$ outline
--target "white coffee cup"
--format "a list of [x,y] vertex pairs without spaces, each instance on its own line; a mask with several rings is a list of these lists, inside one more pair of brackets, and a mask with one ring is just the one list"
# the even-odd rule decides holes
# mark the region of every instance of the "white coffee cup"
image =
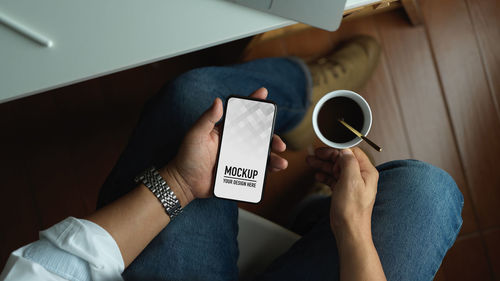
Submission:
[[364,122],[360,133],[366,136],[369,132],[371,128],[372,122],[372,113],[369,105],[363,97],[356,93],[352,91],[346,90],[336,90],[325,95],[318,101],[314,108],[312,118],[312,122],[314,130],[319,139],[328,146],[339,149],[343,149],[353,147],[359,144],[362,140],[358,137],[353,138],[351,141],[343,143],[337,143],[330,140],[325,137],[321,132],[318,125],[318,115],[322,107],[327,101],[336,97],[345,97],[350,99],[357,103],[361,109],[364,117]]

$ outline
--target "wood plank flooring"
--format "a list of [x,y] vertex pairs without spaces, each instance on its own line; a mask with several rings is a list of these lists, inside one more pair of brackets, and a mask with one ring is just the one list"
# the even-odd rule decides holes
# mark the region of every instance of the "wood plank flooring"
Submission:
[[[483,228],[493,227],[500,223],[500,213],[498,209],[500,202],[500,173],[498,173],[498,160],[500,156],[500,147],[498,143],[500,136],[500,123],[493,98],[485,72],[480,50],[465,1],[445,0],[439,2],[439,6],[436,1],[421,1],[425,20],[429,28],[427,29],[442,83],[443,91],[448,107],[466,176],[471,190],[471,194],[477,211],[479,223]],[[460,37],[456,35],[459,30]]]
[[498,28],[500,25],[500,4],[498,0],[483,0],[479,1],[467,0],[466,3],[469,9],[470,16],[475,33],[484,66],[492,94],[493,94],[493,99],[496,100],[496,106],[497,112],[500,112],[499,108],[500,94],[500,65],[500,49],[498,45],[500,41],[500,29]]
[[[401,10],[346,22],[334,33],[314,29],[302,30],[292,36],[270,39],[246,52],[246,60],[260,57],[293,55],[309,59],[325,54],[340,41],[360,33],[372,35],[380,42],[383,52],[378,68],[361,93],[373,107],[374,120],[371,137],[384,146],[384,153],[372,153],[376,163],[405,158],[414,158],[426,161],[444,169],[452,175],[465,197],[463,214],[464,224],[456,243],[445,258],[435,280],[500,280],[500,177],[498,160],[500,156],[500,43],[499,0],[421,0],[424,25],[413,27]],[[236,62],[247,41],[243,40],[125,71],[0,105],[0,176],[3,180],[0,190],[0,217],[4,223],[0,225],[0,264],[4,264],[11,251],[37,238],[37,232],[68,216],[82,216],[94,210],[98,190],[124,147],[145,101],[167,81],[186,70],[201,66]],[[240,205],[280,224],[287,225],[289,214],[306,193],[313,180],[311,171],[303,161],[309,151],[285,152],[290,164],[289,170],[269,176],[264,199],[260,205]]]
[[387,55],[394,84],[398,95],[398,99],[402,108],[401,112],[407,129],[408,137],[412,149],[413,157],[433,164],[445,170],[452,175],[465,196],[465,201],[463,215],[466,219],[462,231],[468,233],[477,231],[477,224],[472,209],[469,192],[464,176],[451,125],[449,121],[446,106],[440,89],[439,78],[435,69],[430,48],[426,39],[425,30],[423,26],[414,27],[409,25],[404,18],[394,14],[378,16],[377,19],[384,49]]

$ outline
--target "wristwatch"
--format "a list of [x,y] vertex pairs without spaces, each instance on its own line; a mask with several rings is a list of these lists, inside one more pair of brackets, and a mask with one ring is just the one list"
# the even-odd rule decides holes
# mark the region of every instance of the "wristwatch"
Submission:
[[182,212],[182,208],[179,201],[174,193],[160,174],[154,166],[147,169],[135,178],[135,183],[143,183],[158,199],[163,206],[167,214],[170,218],[171,221]]

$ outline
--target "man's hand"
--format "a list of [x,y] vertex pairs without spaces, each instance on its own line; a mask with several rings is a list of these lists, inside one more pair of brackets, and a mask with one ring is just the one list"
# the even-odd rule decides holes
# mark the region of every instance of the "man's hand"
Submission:
[[[210,197],[212,193],[213,174],[216,161],[220,135],[220,127],[215,124],[222,118],[223,112],[222,101],[217,97],[211,107],[205,111],[186,135],[176,156],[168,165],[161,170],[162,175],[175,193],[179,199],[183,207],[195,198],[203,198]],[[287,168],[288,162],[283,158],[277,155],[276,152],[285,152],[286,146],[279,136],[273,135],[272,150],[270,157],[270,163],[268,167],[270,171],[279,171]],[[266,88],[260,88],[250,95],[250,97],[261,99],[266,99],[268,92]]]
[[371,236],[371,217],[377,189],[378,176],[378,172],[363,151],[358,148],[339,150],[327,147],[316,149],[315,156],[310,156],[306,159],[310,165],[317,170],[316,179],[319,181],[329,185],[332,189],[332,194],[331,213],[330,217],[332,230],[335,234],[337,239],[342,237],[346,232],[351,233],[362,234]]
[[320,148],[315,150],[315,156],[309,156],[306,161],[319,172],[315,173],[317,180],[329,185],[332,189],[330,216],[330,224],[336,239],[340,262],[340,280],[344,281],[353,280],[386,280],[384,272],[377,252],[373,242],[371,231],[371,218],[377,190],[378,172],[363,151],[358,148],[339,150],[328,148]]

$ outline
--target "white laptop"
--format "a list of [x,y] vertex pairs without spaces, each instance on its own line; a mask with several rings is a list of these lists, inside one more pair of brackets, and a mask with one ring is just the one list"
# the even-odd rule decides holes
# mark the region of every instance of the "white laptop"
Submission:
[[242,5],[283,17],[308,24],[319,28],[331,31],[337,30],[341,22],[346,0],[230,0]]

